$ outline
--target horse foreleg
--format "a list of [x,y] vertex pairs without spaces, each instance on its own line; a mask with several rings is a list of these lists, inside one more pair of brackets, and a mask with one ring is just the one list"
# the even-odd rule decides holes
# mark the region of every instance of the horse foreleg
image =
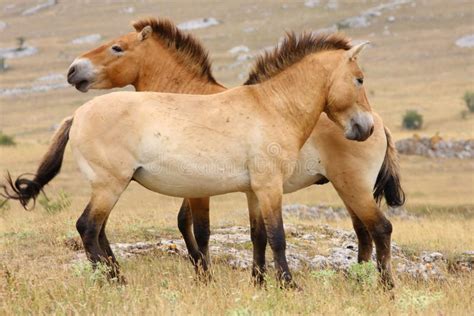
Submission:
[[264,221],[260,210],[258,206],[258,201],[256,197],[253,193],[249,193],[247,196],[249,212],[249,216],[251,229],[251,239],[253,246],[253,255],[252,276],[256,285],[263,285],[265,281],[266,266],[265,253],[267,242],[267,238]]
[[292,278],[286,258],[286,242],[282,216],[282,201],[283,187],[281,178],[264,178],[264,174],[257,174],[252,178],[251,183],[252,189],[257,199],[265,227],[267,238],[273,253],[276,271],[277,273],[277,278],[281,283],[283,287],[297,287]]

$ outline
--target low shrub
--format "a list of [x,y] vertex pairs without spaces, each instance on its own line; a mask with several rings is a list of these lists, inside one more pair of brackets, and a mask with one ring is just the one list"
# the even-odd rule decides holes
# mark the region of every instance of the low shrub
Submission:
[[469,112],[473,113],[474,111],[474,92],[470,91],[466,91],[463,97],[464,100],[469,111]]
[[423,116],[415,110],[408,110],[403,117],[402,126],[407,129],[421,129],[423,124]]
[[4,133],[0,131],[0,146],[12,146],[16,145],[16,144],[13,137],[5,134]]
[[360,286],[364,288],[371,288],[375,286],[377,282],[379,276],[376,266],[371,262],[365,262],[353,264],[349,267],[348,274],[349,279],[354,283],[354,285]]

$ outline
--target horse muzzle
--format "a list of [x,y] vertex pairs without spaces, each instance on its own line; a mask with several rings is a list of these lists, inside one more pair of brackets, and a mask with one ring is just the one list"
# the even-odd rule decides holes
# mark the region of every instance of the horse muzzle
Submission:
[[374,122],[373,117],[369,112],[364,112],[357,115],[351,119],[348,128],[346,128],[345,137],[350,140],[360,141],[364,141],[369,138],[372,134],[374,130]]
[[82,92],[87,92],[94,81],[96,76],[96,73],[93,65],[88,59],[84,59],[80,58],[82,59],[77,59],[70,65],[67,76],[67,80],[69,84],[74,85],[76,89]]

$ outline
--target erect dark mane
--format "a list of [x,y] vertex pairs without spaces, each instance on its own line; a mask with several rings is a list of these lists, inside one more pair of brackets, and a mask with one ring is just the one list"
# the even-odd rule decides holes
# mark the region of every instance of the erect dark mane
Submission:
[[216,83],[211,70],[211,64],[208,57],[208,53],[197,39],[190,34],[187,34],[180,31],[174,23],[167,19],[145,18],[133,23],[133,26],[138,33],[147,26],[151,26],[153,33],[157,35],[167,47],[174,49],[177,54],[184,62],[188,61],[188,66],[195,69],[198,74],[211,82]]
[[326,34],[317,34],[305,32],[300,35],[296,35],[292,32],[287,34],[281,43],[271,51],[267,51],[257,58],[247,80],[244,84],[250,85],[262,82],[276,75],[295,63],[301,60],[307,55],[321,51],[332,50],[337,50],[341,49],[348,50],[352,47],[349,39],[340,33]]

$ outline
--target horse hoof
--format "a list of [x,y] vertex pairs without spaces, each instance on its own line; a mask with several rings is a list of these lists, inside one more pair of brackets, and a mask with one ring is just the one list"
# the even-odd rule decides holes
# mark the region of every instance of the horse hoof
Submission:
[[108,278],[109,282],[113,284],[122,285],[127,285],[128,282],[127,281],[125,277],[121,275],[116,275]]
[[298,292],[302,292],[303,290],[303,288],[298,285],[295,281],[291,280],[283,283],[282,284],[281,288],[284,289],[290,290],[294,290]]

